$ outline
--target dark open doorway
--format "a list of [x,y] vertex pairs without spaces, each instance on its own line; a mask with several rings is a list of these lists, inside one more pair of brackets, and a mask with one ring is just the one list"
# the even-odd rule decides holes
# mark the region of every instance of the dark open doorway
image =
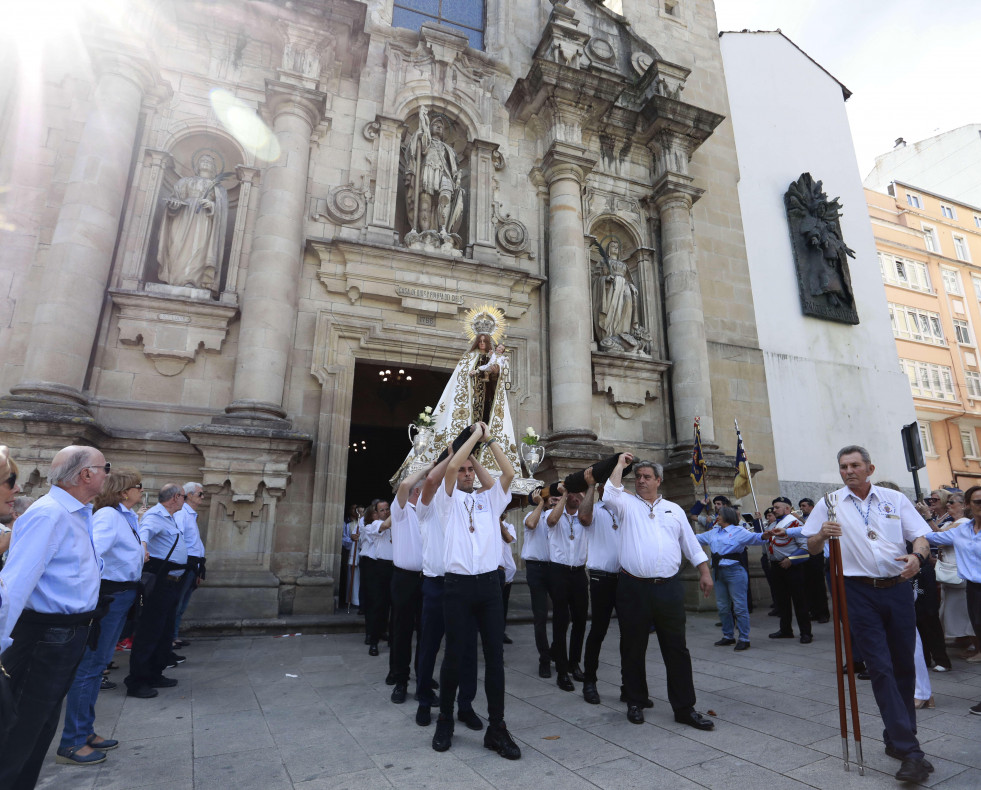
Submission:
[[392,494],[388,481],[399,467],[410,449],[406,428],[426,406],[435,406],[449,377],[449,371],[405,367],[393,364],[384,365],[357,362],[355,370],[348,457],[348,471],[346,487],[346,506],[355,503],[363,507],[374,498],[390,499]]

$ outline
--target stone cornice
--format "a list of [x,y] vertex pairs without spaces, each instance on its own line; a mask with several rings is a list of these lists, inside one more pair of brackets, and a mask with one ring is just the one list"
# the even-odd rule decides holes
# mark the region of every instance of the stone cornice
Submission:
[[654,183],[652,197],[655,207],[660,211],[673,202],[683,201],[689,209],[701,197],[705,190],[692,185],[692,178],[685,176],[680,176],[674,173],[666,173]]
[[305,120],[313,130],[325,116],[326,110],[327,93],[266,78],[266,99],[263,107],[273,120],[281,114],[293,114]]
[[556,141],[552,145],[543,158],[540,169],[545,181],[550,184],[555,181],[564,178],[571,178],[582,184],[597,162],[597,158],[592,156],[584,149],[578,146]]

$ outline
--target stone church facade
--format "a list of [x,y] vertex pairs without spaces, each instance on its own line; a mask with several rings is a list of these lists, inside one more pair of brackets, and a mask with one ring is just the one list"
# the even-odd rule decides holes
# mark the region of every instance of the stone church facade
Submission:
[[[694,495],[688,475],[694,417],[700,417],[712,491],[731,490],[732,419],[737,418],[767,491],[775,488],[770,417],[736,188],[738,175],[712,0],[624,0],[617,12],[594,1],[467,0],[462,24],[439,25],[439,3],[339,0],[189,3],[172,0],[121,21],[91,20],[83,34],[87,66],[49,74],[42,87],[43,122],[32,124],[24,81],[5,84],[2,101],[15,115],[1,127],[5,241],[0,251],[0,441],[11,446],[32,491],[42,492],[53,452],[71,442],[96,444],[114,465],[137,467],[148,490],[168,481],[200,480],[209,494],[204,524],[210,576],[191,605],[206,619],[259,619],[331,613],[338,574],[355,371],[358,362],[451,369],[465,349],[459,321],[469,307],[495,304],[508,318],[513,424],[539,427],[549,451],[540,476],[557,476],[615,447],[666,463],[666,495],[684,502]],[[191,274],[163,264],[177,246],[178,220],[200,233],[212,257]],[[396,448],[386,479],[409,447]]]

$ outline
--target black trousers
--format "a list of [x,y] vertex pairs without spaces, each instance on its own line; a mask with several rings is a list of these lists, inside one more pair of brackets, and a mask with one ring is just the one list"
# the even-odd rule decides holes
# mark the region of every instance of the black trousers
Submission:
[[73,681],[76,670],[85,651],[89,635],[89,625],[60,627],[29,624],[19,621],[12,630],[13,643],[0,657],[9,675],[16,716],[14,722],[3,722],[1,727],[8,730],[6,738],[0,739],[0,788],[7,790],[29,790],[35,787],[46,753],[60,722],[63,701]]
[[348,581],[350,554],[350,549],[342,548],[339,577],[338,598],[338,607],[343,606],[347,604]]
[[[422,600],[421,634],[419,641],[416,694],[420,705],[433,706],[435,697],[431,685],[437,656],[444,634],[444,612],[443,607],[444,577],[425,577],[422,586]],[[459,676],[458,711],[470,711],[476,695],[477,682],[476,628],[470,628],[463,651]]]
[[968,615],[974,631],[977,638],[981,639],[981,583],[970,581],[966,581],[966,592]]
[[364,612],[365,622],[365,633],[370,643],[372,632],[372,618],[374,613],[372,599],[376,590],[375,577],[376,562],[374,558],[361,556],[358,561],[360,570],[359,589],[359,596],[360,608]]
[[589,571],[589,588],[592,617],[591,625],[585,644],[584,669],[585,681],[595,683],[597,679],[597,672],[602,644],[608,631],[612,613],[616,605],[616,597],[619,574],[606,574],[596,571]]
[[822,554],[812,555],[804,565],[804,572],[806,587],[806,592],[810,619],[817,620],[830,618],[829,605],[825,580],[824,565],[824,558]]
[[509,604],[509,600],[512,584],[506,581],[506,573],[504,568],[500,567],[499,566],[498,571],[499,580],[501,588],[503,609],[503,613],[505,624],[505,632],[506,630],[506,623]]
[[[422,583],[423,577],[421,571],[411,571],[395,566],[391,578],[392,624],[390,660],[390,672],[396,684],[408,684],[412,654],[412,635],[419,632],[422,607]],[[418,656],[419,640],[417,635],[415,665],[418,676]]]
[[503,722],[505,685],[503,653],[503,637],[504,625],[502,599],[498,575],[496,570],[472,576],[449,573],[444,576],[444,596],[445,650],[440,676],[440,718],[452,724],[454,703],[461,674],[462,660],[474,627],[479,631],[485,662],[485,690],[488,706],[488,718],[492,725]]
[[685,632],[686,619],[683,584],[679,574],[659,585],[648,579],[639,579],[621,571],[617,585],[616,602],[621,634],[621,655],[624,690],[630,705],[641,705],[649,698],[645,662],[649,636],[652,626],[656,631],[660,650],[665,668],[669,703],[676,714],[687,714],[693,710],[696,702],[690,655],[686,645]]
[[550,594],[549,563],[535,560],[526,560],[526,577],[530,593],[533,617],[535,641],[541,663],[552,661],[547,632],[548,611]]
[[[580,663],[588,613],[588,578],[585,571],[585,566],[567,566],[550,562],[549,576],[553,606],[552,641],[556,670],[559,675],[568,674],[572,665]],[[566,638],[570,622],[572,626],[568,642]]]
[[169,662],[172,646],[177,602],[183,584],[178,578],[165,575],[158,579],[151,595],[143,603],[143,607],[134,633],[129,665],[129,673],[124,682],[128,689],[140,688],[159,677]]
[[[369,644],[376,644],[390,626],[391,606],[391,587],[394,565],[392,560],[374,559],[370,576],[370,604],[365,609],[367,634],[369,638]],[[364,578],[362,574],[362,584],[364,587]]]
[[811,624],[809,614],[803,563],[794,565],[787,569],[782,568],[777,561],[771,560],[770,569],[774,599],[780,615],[780,630],[785,633],[792,633],[792,615],[795,614],[800,635],[811,635]]
[[927,562],[916,578],[920,593],[915,599],[916,626],[921,638],[925,663],[934,663],[949,669],[951,662],[946,649],[945,634],[939,615],[940,602],[936,577],[934,568]]
[[767,554],[763,553],[760,561],[762,569],[770,591],[771,599],[771,608],[775,608],[777,605],[772,579],[770,559]]

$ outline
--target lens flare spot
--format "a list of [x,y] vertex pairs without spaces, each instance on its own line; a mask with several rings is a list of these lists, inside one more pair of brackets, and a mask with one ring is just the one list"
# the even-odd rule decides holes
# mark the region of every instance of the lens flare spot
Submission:
[[263,122],[254,109],[224,89],[213,89],[210,95],[211,104],[222,126],[248,151],[259,159],[270,162],[279,158],[281,150],[279,142],[272,130]]

